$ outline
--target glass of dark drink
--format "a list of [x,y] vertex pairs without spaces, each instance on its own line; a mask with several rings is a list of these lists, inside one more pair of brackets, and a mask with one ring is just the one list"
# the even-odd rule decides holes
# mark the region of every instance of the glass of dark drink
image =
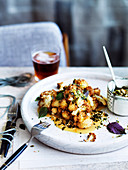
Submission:
[[36,49],[32,51],[32,58],[35,74],[35,80],[38,81],[47,77],[58,73],[58,71],[60,60],[60,48],[58,47],[52,47],[52,48],[49,46],[50,47],[34,48]]

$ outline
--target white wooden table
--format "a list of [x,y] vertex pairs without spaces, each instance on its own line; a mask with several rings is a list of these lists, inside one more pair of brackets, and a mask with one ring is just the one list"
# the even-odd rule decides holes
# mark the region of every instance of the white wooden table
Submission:
[[[51,166],[50,163],[46,166],[45,164],[45,167],[35,166],[35,168],[29,168],[29,165],[27,166],[27,161],[25,162],[26,164],[27,169],[37,169],[56,170],[73,170],[73,169],[77,170],[88,169],[93,170],[93,169],[97,170],[106,169],[118,170],[123,169],[128,169],[128,158],[127,158],[123,160],[123,157],[120,162],[119,159],[111,162],[109,159],[109,154],[107,159],[110,161],[101,161],[101,163],[99,159],[98,163],[91,163],[91,161],[87,164],[82,161],[79,161],[74,164],[73,164],[66,162],[63,164],[56,164],[56,166]],[[0,67],[0,78],[2,78],[14,76],[19,75],[26,72],[30,72],[34,74],[33,68],[31,67]],[[21,101],[23,97],[26,92],[35,82],[33,80],[33,82],[29,84],[30,85],[22,88],[13,87],[9,86],[4,87],[0,87],[0,94],[10,94],[14,96],[15,96],[18,101]],[[86,74],[89,70],[89,72],[106,73],[110,74],[109,69],[106,67],[68,67],[66,68],[61,68],[59,69],[59,73],[71,72],[78,71],[84,71],[85,73]],[[118,76],[128,77],[128,67],[115,67],[114,70],[115,74]],[[19,157],[8,169],[25,169],[23,165],[22,167],[23,160],[22,162],[23,156]],[[3,122],[3,120],[0,120],[0,131],[2,131],[6,121],[5,117]],[[0,161],[0,166],[6,160],[5,158],[1,158]],[[11,149],[9,155],[13,154],[12,153],[12,150]],[[18,141],[16,139],[15,138],[14,142]],[[83,159],[86,159],[86,157],[83,157]],[[62,152],[63,156],[65,153]],[[29,160],[28,163],[28,164],[30,164]],[[36,165],[36,161],[35,159],[35,163]],[[18,136],[14,137],[16,138]]]

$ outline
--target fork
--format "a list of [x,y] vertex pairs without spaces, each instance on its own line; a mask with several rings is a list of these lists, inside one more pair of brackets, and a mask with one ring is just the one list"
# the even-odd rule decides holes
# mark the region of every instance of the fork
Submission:
[[25,143],[16,151],[15,152],[4,164],[0,167],[0,170],[4,170],[12,163],[17,159],[20,155],[28,146],[33,137],[35,137],[42,134],[43,130],[47,129],[51,124],[49,124],[49,123],[45,121],[46,122],[41,122],[33,126],[31,130],[31,136],[27,142]]
[[16,132],[15,128],[16,124],[16,121],[13,120],[16,120],[16,111],[18,107],[18,104],[16,104],[12,105],[9,109],[8,114],[7,116],[8,120],[6,124],[5,133],[3,135],[0,153],[1,155],[4,151],[4,157],[6,157],[10,146],[11,142],[13,138],[14,133]]

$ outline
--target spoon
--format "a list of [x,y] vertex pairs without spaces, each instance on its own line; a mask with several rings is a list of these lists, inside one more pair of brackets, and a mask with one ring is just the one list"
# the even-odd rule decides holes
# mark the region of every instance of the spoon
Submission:
[[41,122],[41,123],[34,125],[31,130],[31,136],[29,140],[25,143],[11,156],[0,168],[0,170],[4,170],[12,163],[17,159],[20,155],[28,146],[33,137],[37,136],[38,135],[42,135],[40,134],[44,131],[43,130],[47,129],[50,125],[49,123],[45,122]]
[[111,64],[110,59],[109,57],[106,49],[104,45],[103,48],[103,49],[107,63],[109,67],[112,77],[113,81],[114,80],[116,87],[118,87],[117,83],[113,69]]

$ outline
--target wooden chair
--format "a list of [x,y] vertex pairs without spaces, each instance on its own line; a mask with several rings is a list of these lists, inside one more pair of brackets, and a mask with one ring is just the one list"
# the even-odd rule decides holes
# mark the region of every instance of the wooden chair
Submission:
[[66,60],[67,66],[70,66],[70,62],[69,51],[69,46],[68,35],[65,33],[63,33],[63,43],[66,56]]

